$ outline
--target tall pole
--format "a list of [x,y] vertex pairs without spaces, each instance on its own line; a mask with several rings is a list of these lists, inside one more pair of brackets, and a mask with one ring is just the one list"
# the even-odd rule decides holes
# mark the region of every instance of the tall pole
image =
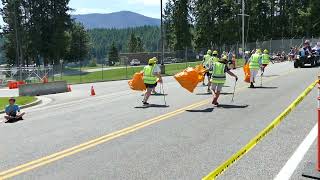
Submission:
[[160,5],[161,21],[161,41],[160,39],[161,43],[161,67],[160,65],[161,69],[161,74],[165,74],[164,58],[164,41],[163,34],[164,36],[163,27],[163,0],[160,0]]
[[21,80],[21,74],[20,59],[20,52],[19,47],[20,49],[18,34],[17,16],[16,12],[17,10],[16,1],[14,1],[14,15],[15,21],[14,19],[15,32],[16,48],[16,65],[18,70],[20,74],[19,80]]
[[245,59],[245,0],[242,0],[242,49],[243,59]]

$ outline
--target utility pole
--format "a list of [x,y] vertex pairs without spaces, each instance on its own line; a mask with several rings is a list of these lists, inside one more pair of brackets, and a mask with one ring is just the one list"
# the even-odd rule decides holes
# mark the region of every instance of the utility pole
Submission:
[[240,15],[242,18],[242,50],[243,60],[245,57],[245,47],[246,49],[245,44],[245,16],[250,16],[246,14],[245,13],[245,0],[242,0],[242,13],[237,15]]
[[20,52],[19,47],[20,49],[18,34],[17,16],[16,12],[17,8],[16,4],[16,0],[14,0],[14,17],[15,21],[14,19],[15,32],[16,48],[16,65],[18,70],[20,74],[19,80],[21,80],[21,74],[20,59]]
[[160,65],[161,70],[161,74],[165,74],[164,56],[164,39],[163,34],[164,36],[163,27],[163,0],[160,0],[160,5],[161,21],[161,67]]
[[242,48],[243,60],[245,57],[245,0],[242,0]]

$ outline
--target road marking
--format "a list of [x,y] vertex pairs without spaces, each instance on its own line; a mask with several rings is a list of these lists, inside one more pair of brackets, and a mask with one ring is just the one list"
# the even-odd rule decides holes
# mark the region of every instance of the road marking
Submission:
[[300,94],[298,98],[296,98],[294,102],[289,105],[280,115],[276,118],[264,129],[256,136],[252,139],[243,147],[224,162],[220,165],[213,171],[203,178],[203,180],[214,180],[232,165],[237,161],[239,160],[246,154],[251,150],[263,139],[276,127],[297,107],[301,102],[311,91],[316,85],[318,82],[318,80],[311,84]]
[[[13,168],[7,170],[0,173],[0,179],[7,179],[18,175],[36,168],[64,158],[88,149],[122,136],[127,135],[131,133],[152,125],[183,113],[187,110],[194,109],[200,107],[209,103],[209,100],[204,100],[197,103],[188,106],[151,119],[142,122],[120,130],[111,133],[81,144],[70,148],[41,158]],[[268,78],[265,82],[268,82],[278,78],[296,71],[288,71],[281,75],[283,76]],[[247,86],[243,86],[238,89],[238,91],[246,89]],[[53,105],[54,107],[59,105]],[[68,103],[63,104],[67,105]]]
[[289,180],[299,164],[302,160],[305,155],[313,143],[316,139],[317,136],[318,124],[316,124],[307,136],[299,146],[294,153],[290,158],[285,165],[281,170],[274,180]]
[[194,104],[163,115],[151,119],[137,124],[123,129],[106,135],[98,138],[79,145],[53,154],[25,164],[16,167],[0,173],[0,178],[5,179],[13,177],[20,174],[31,170],[36,168],[58,160],[63,158],[85,150],[106,142],[111,140],[128,134],[159,122],[182,113],[189,109],[192,109],[203,106],[209,102],[208,100],[205,100]]

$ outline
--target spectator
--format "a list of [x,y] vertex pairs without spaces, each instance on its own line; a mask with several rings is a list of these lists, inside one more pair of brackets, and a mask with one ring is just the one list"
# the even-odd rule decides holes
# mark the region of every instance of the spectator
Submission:
[[6,116],[5,114],[6,123],[14,122],[18,121],[23,120],[23,115],[24,117],[25,113],[21,113],[20,111],[20,107],[19,106],[15,104],[16,100],[16,99],[12,97],[12,98],[9,99],[9,105],[6,106],[5,110]]

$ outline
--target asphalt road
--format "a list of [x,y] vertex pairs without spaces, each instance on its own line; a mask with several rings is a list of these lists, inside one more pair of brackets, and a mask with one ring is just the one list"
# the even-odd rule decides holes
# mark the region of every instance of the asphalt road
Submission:
[[[80,144],[148,120],[152,122],[113,137],[90,147],[71,154],[65,153],[56,160],[54,159],[35,168],[23,168],[12,172],[12,179],[65,179],[69,180],[78,179],[174,179],[200,179],[213,170],[238,150],[263,129],[289,105],[305,88],[315,80],[319,72],[319,68],[293,69],[293,64],[289,63],[274,64],[268,68],[263,81],[263,88],[249,89],[244,82],[239,82],[234,104],[230,102],[232,95],[234,80],[229,78],[220,101],[223,106],[218,108],[213,108],[209,103],[211,96],[205,93],[205,88],[200,85],[194,95],[181,88],[172,77],[165,78],[165,90],[168,107],[162,106],[164,101],[162,96],[153,96],[149,101],[158,107],[141,108],[142,93],[129,90],[126,81],[120,81],[92,84],[74,85],[71,93],[44,96],[53,100],[48,105],[27,109],[26,120],[13,124],[0,124],[0,172],[7,170],[40,158],[45,157]],[[294,151],[316,123],[316,91],[313,91],[291,115],[276,129],[242,159],[238,161],[217,179],[273,179],[279,172]],[[93,84],[98,96],[90,97],[90,89]],[[242,69],[234,71],[243,79]],[[299,172],[295,172],[292,178],[299,179]]]

